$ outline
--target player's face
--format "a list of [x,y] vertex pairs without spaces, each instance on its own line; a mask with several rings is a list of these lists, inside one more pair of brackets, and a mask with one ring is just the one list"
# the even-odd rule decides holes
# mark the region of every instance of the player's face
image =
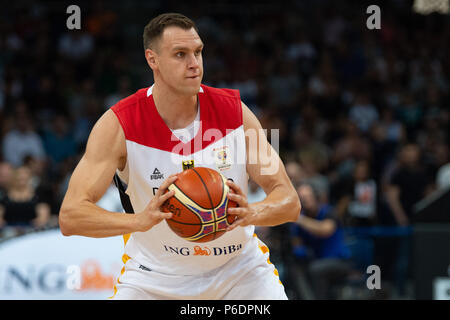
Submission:
[[196,95],[199,90],[203,75],[203,64],[202,55],[203,43],[200,38],[195,29],[185,30],[178,27],[167,27],[164,31],[160,39],[157,44],[156,55],[155,59],[157,71],[162,81],[179,93],[190,95]]
[[29,169],[25,167],[21,167],[16,170],[15,181],[15,186],[18,187],[22,188],[26,187],[29,183],[31,177],[31,173]]

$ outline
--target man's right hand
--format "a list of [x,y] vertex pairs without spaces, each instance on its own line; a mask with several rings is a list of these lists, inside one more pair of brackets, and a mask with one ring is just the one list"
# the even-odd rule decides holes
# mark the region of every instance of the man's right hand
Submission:
[[167,199],[168,200],[170,197],[174,196],[175,192],[171,191],[166,192],[169,186],[177,180],[179,174],[173,174],[168,177],[161,185],[154,196],[146,207],[142,212],[136,214],[137,226],[137,230],[141,232],[147,231],[154,226],[159,223],[164,219],[168,219],[172,218],[173,213],[167,212],[162,212],[161,207]]

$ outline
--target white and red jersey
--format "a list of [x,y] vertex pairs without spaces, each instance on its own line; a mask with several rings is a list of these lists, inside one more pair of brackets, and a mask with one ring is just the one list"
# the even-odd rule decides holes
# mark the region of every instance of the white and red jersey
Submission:
[[[246,151],[241,102],[238,90],[219,89],[202,85],[198,94],[200,125],[193,139],[185,143],[176,137],[163,120],[156,109],[152,94],[152,87],[139,90],[134,94],[120,101],[111,108],[119,120],[125,134],[127,153],[127,161],[125,169],[117,172],[122,182],[126,183],[126,193],[129,197],[134,212],[139,212],[144,209],[162,183],[169,175],[183,170],[183,161],[193,161],[195,167],[209,167],[222,173],[226,178],[230,178],[241,187],[244,193],[247,193],[248,176],[246,170]],[[193,275],[203,273],[219,267],[243,251],[250,249],[245,245],[253,246],[255,242],[249,241],[253,236],[255,226],[239,227],[210,242],[202,243],[189,242],[178,236],[172,231],[164,220],[146,232],[137,232],[125,236],[125,255],[148,268],[161,273],[183,275]],[[256,244],[254,250],[259,250]]]

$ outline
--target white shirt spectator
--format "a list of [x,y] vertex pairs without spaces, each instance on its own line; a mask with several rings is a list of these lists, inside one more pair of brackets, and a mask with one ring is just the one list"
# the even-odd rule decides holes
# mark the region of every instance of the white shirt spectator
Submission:
[[38,160],[44,160],[45,156],[45,153],[42,141],[39,135],[32,131],[28,131],[24,132],[17,130],[12,130],[6,134],[3,140],[2,148],[4,159],[15,167],[19,166],[23,164],[23,158],[28,155],[32,156]]
[[355,123],[362,132],[367,132],[371,128],[372,124],[379,119],[379,115],[376,109],[373,105],[369,104],[355,104],[350,110],[349,117],[351,121]]
[[376,213],[376,182],[371,179],[363,182],[356,182],[354,188],[353,198],[348,207],[349,214],[355,217],[362,218],[372,218]]
[[88,55],[93,51],[94,47],[94,41],[91,35],[85,34],[73,34],[73,32],[70,32],[61,37],[59,43],[59,52],[67,57],[75,60],[83,58]]
[[292,60],[296,60],[300,58],[309,59],[313,59],[316,57],[317,53],[314,47],[311,42],[305,40],[300,42],[294,43],[289,46],[286,51],[286,55],[288,59]]
[[443,189],[450,186],[450,163],[447,163],[439,168],[438,173],[437,171],[436,181],[438,189]]

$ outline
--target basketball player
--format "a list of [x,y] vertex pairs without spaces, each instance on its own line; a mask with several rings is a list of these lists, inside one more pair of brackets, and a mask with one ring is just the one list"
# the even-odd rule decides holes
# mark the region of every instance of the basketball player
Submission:
[[[73,173],[59,215],[60,228],[64,235],[79,235],[91,237],[106,237],[123,235],[125,244],[124,265],[114,289],[114,299],[287,299],[283,286],[278,277],[278,272],[270,262],[268,248],[254,235],[254,226],[273,226],[296,220],[300,211],[300,202],[279,157],[259,130],[261,126],[256,117],[241,100],[237,90],[212,88],[201,84],[203,73],[202,53],[203,45],[194,22],[182,15],[169,13],[154,18],[144,29],[145,57],[154,74],[154,85],[140,90],[110,108],[97,122],[90,133],[85,153]],[[176,235],[168,226],[165,220],[172,217],[172,213],[165,213],[159,208],[174,192],[166,192],[169,185],[176,181],[177,175],[187,163],[196,167],[208,167],[219,171],[229,180],[228,184],[234,193],[228,197],[240,206],[227,211],[238,217],[223,236],[209,242],[201,243],[190,242]],[[119,214],[101,209],[95,204],[104,194],[113,178],[119,187],[126,212],[135,214]],[[263,201],[249,205],[246,197],[248,176],[261,186],[267,195]],[[263,146],[270,150],[270,166],[278,169],[268,174],[260,155]],[[256,144],[245,132],[259,132]]]

